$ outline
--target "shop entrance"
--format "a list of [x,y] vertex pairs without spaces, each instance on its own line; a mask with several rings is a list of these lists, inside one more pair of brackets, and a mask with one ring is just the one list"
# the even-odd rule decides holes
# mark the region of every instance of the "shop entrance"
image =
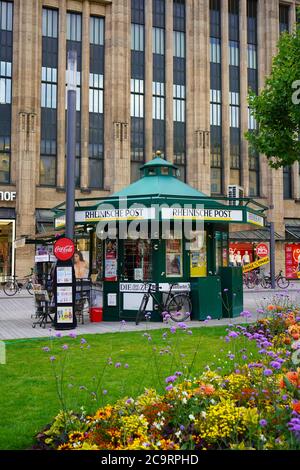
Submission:
[[3,218],[0,222],[0,282],[4,282],[8,276],[14,276],[14,251],[13,246],[15,227],[15,220],[3,220]]

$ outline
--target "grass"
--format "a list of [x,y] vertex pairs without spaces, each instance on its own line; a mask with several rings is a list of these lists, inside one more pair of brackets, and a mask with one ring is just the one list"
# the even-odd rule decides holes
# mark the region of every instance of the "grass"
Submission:
[[[193,330],[193,334],[189,335],[183,331],[177,331],[174,335],[169,332],[166,340],[162,339],[163,330],[147,330],[151,337],[151,341],[140,332],[129,332],[123,331],[118,333],[84,336],[89,343],[81,345],[81,338],[54,338],[52,342],[39,339],[6,341],[7,363],[0,366],[0,389],[1,403],[0,449],[29,449],[34,443],[34,435],[53,419],[61,407],[57,393],[54,376],[54,367],[59,378],[61,371],[60,361],[65,357],[64,392],[68,409],[79,410],[81,405],[91,412],[106,403],[112,403],[125,396],[136,396],[152,386],[162,393],[166,385],[164,378],[179,370],[185,373],[192,366],[191,373],[197,375],[208,365],[214,367],[221,366],[224,373],[233,367],[233,363],[226,355],[230,352],[236,352],[236,362],[240,364],[242,354],[231,350],[233,342],[228,344],[222,339],[226,333],[226,327],[207,327]],[[255,346],[246,342],[241,338],[233,343],[240,349],[244,347],[255,356]],[[92,400],[91,392],[95,391],[97,382],[103,374],[99,387],[98,401]],[[168,345],[175,354],[160,354]],[[68,344],[69,348],[66,352],[62,350],[62,344]],[[41,350],[46,346],[52,347],[48,353]],[[110,356],[112,360],[112,365],[105,365]],[[52,363],[50,359],[51,354],[57,359]],[[118,368],[114,367],[117,362],[123,364]],[[103,390],[107,390],[107,394],[103,395]],[[128,368],[123,367],[128,363]]]

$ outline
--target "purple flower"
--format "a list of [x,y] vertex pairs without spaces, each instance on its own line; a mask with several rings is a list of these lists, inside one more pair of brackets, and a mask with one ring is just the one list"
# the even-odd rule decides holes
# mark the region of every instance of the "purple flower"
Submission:
[[234,354],[228,354],[227,357],[232,360],[236,357],[235,356]]
[[126,400],[126,404],[130,404],[134,401],[130,398]]
[[282,400],[286,401],[288,398],[289,397],[285,394],[283,395],[282,396]]
[[298,417],[293,417],[288,424],[288,429],[295,434],[296,438],[300,440],[300,418]]
[[60,338],[62,336],[60,332],[58,332],[54,335],[58,338]]
[[263,419],[262,418],[259,422],[260,426],[263,427],[267,426],[268,422],[267,424],[267,420]]
[[239,336],[239,334],[234,331],[230,331],[228,335],[230,337],[235,338]]
[[70,347],[66,344],[64,344],[62,347],[63,350],[66,350]]
[[124,369],[125,367],[126,369],[130,367],[129,366],[127,363],[124,365]]
[[242,355],[242,359],[245,360],[247,360],[247,355]]
[[176,381],[177,380],[177,376],[175,375],[171,376],[170,376],[165,379],[165,382],[168,383],[172,383]]
[[123,319],[121,322],[121,326],[122,324],[124,326],[126,323],[125,319],[124,321]]
[[193,334],[192,330],[187,330],[187,334],[192,335]]
[[50,350],[50,348],[48,347],[44,347],[41,349],[45,352],[49,352]]
[[229,289],[225,288],[224,287],[223,292],[228,292],[228,290]]
[[171,334],[172,333],[175,333],[176,331],[176,326],[172,326],[170,329]]
[[250,311],[244,310],[246,311],[242,311],[240,315],[241,316],[246,318],[250,318],[252,315]]
[[211,316],[207,316],[206,318],[207,320],[211,320],[213,318]]
[[168,312],[164,312],[162,313],[163,317],[163,320],[164,322],[168,322],[169,321],[171,317],[169,313]]
[[51,363],[52,362],[56,360],[56,357],[55,356],[51,356],[50,359]]
[[81,338],[81,342],[80,340],[81,344],[84,344],[88,342],[83,338]]
[[280,362],[276,361],[271,361],[270,364],[270,366],[277,370],[281,368],[281,366]]
[[167,386],[164,388],[168,391],[172,390],[173,388],[173,387],[171,384]]
[[270,369],[265,369],[263,373],[265,376],[271,376],[273,373],[274,372]]
[[181,371],[176,371],[175,374],[177,377],[182,376],[183,375]]
[[77,334],[73,332],[71,332],[70,334],[69,332],[69,337],[74,338],[78,337],[77,336]]
[[120,368],[121,367],[121,363],[120,362],[116,362],[118,363],[115,363],[115,368]]
[[179,322],[178,325],[179,328],[182,329],[187,329],[187,325],[185,323],[181,322]]
[[102,392],[103,395],[106,395],[107,394],[107,390],[104,389]]
[[185,426],[181,425],[180,426],[180,430],[183,431],[185,430]]

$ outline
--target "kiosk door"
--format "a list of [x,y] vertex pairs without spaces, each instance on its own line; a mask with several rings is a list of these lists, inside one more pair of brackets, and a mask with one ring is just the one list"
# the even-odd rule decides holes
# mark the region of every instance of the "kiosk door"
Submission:
[[[128,239],[123,241],[123,252],[122,261],[120,265],[120,318],[135,319],[136,315],[141,303],[142,298],[146,288],[145,283],[152,282],[153,276],[153,242],[149,239],[140,239],[136,240]],[[153,309],[153,303],[150,297],[147,309],[151,312]]]

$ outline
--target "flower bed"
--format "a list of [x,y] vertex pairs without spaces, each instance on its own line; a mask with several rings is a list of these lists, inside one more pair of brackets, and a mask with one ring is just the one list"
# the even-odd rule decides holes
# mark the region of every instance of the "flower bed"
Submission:
[[299,343],[300,327],[300,312],[296,310],[281,311],[275,305],[273,309],[268,306],[269,318],[263,318],[254,324],[246,326],[230,326],[225,340],[233,344],[239,338],[256,342],[261,360],[254,362],[245,362],[226,375],[222,375],[220,371],[207,370],[198,377],[185,377],[180,370],[165,378],[166,393],[159,396],[155,390],[149,389],[135,399],[127,397],[114,404],[98,409],[96,413],[90,416],[86,413],[61,412],[47,428],[37,436],[39,447],[63,450],[105,449],[114,450],[127,450],[224,449],[300,449],[300,371],[298,367],[300,355]]

